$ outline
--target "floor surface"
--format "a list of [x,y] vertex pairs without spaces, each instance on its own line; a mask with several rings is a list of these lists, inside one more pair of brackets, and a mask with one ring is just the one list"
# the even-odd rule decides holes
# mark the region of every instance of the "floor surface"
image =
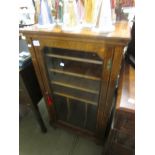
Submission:
[[64,130],[60,128],[54,129],[48,124],[48,118],[47,113],[44,102],[42,99],[40,103],[39,102],[39,107],[45,123],[47,128],[47,133],[41,133],[40,128],[36,121],[33,113],[30,108],[26,114],[26,111],[20,120],[19,131],[19,155],[101,155],[102,153],[103,147],[95,144],[94,142],[88,139],[84,138],[81,137],[68,131]]

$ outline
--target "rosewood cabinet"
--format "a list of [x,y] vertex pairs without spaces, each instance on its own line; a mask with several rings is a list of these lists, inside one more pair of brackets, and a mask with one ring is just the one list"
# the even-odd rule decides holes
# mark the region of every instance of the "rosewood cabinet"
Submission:
[[105,136],[105,132],[111,111],[113,97],[116,83],[119,72],[123,54],[123,50],[130,38],[130,30],[127,23],[124,22],[116,24],[115,32],[108,34],[101,34],[87,30],[81,30],[81,32],[63,32],[60,27],[56,27],[52,30],[48,29],[38,29],[35,25],[28,28],[21,29],[20,33],[26,37],[27,43],[32,56],[33,63],[37,76],[46,104],[48,110],[50,123],[54,126],[62,126],[83,134],[102,138]]

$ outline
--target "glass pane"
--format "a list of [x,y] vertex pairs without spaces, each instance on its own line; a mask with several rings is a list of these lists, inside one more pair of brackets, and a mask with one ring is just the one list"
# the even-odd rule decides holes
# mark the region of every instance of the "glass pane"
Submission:
[[66,121],[67,119],[67,113],[68,113],[67,109],[67,105],[66,98],[61,96],[55,95],[53,97],[54,103],[57,113],[57,115],[58,119]]
[[68,120],[68,122],[74,125],[79,127],[84,128],[85,113],[85,104],[84,104],[81,102],[74,100],[70,100],[70,116]]
[[103,61],[95,52],[74,51],[66,49],[50,48],[46,47],[43,52],[44,52],[45,63],[49,77],[50,86],[53,93],[54,102],[56,106],[57,116],[58,114],[58,119],[66,122],[75,126],[89,130],[95,133],[96,126],[97,110],[100,91],[101,80]]
[[87,119],[86,128],[92,131],[95,131],[96,127],[97,112],[97,106],[89,105],[88,104],[87,115]]

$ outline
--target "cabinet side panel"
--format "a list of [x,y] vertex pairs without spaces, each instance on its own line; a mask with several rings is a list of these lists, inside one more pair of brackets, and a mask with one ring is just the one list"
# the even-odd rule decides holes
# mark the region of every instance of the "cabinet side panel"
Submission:
[[44,46],[35,46],[36,56],[39,63],[39,66],[42,78],[42,82],[44,83],[45,89],[44,94],[44,98],[46,102],[47,108],[49,109],[50,119],[50,123],[52,123],[56,121],[56,113],[55,108],[52,102],[53,102],[52,97],[51,99],[52,94],[49,83],[49,78],[47,72],[47,71],[44,60],[44,53],[43,53],[44,51],[43,50]]
[[50,120],[51,123],[51,110],[48,106],[47,101],[46,97],[47,99],[46,93],[45,95],[46,90],[46,86],[44,82],[45,80],[44,81],[43,76],[42,74],[40,64],[41,66],[40,61],[40,59],[38,59],[38,55],[39,53],[33,45],[32,40],[34,40],[30,37],[26,37],[27,43],[32,46],[29,46],[29,50],[31,54],[32,61],[37,77],[41,90],[42,93],[45,101],[48,112],[48,113]]
[[105,107],[103,113],[104,120],[103,122],[103,126],[106,126],[107,123],[110,115],[111,113],[114,95],[115,95],[116,85],[117,79],[121,68],[121,64],[123,55],[123,47],[116,47],[114,53],[113,61],[112,65],[110,78],[109,83],[108,89],[107,91],[107,95]]
[[40,72],[39,67],[35,53],[35,50],[32,44],[32,40],[31,42],[32,39],[28,37],[27,36],[27,40],[26,38],[28,44],[32,46],[29,47],[29,50],[31,54],[32,62],[36,73],[39,84],[41,89],[42,93],[44,93],[44,86],[42,82],[42,78]]

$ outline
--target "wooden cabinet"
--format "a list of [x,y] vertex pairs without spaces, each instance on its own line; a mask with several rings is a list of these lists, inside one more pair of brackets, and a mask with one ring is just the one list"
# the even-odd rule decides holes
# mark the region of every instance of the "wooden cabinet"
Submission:
[[21,29],[20,33],[25,36],[32,56],[33,63],[41,89],[46,103],[49,114],[50,123],[57,126],[63,126],[83,134],[103,138],[106,130],[107,124],[111,111],[112,103],[115,87],[121,64],[124,46],[126,46],[130,38],[130,31],[127,23],[124,22],[116,24],[116,30],[110,34],[100,34],[87,30],[81,30],[81,32],[63,32],[60,27],[56,27],[52,30],[46,29],[38,29],[35,25],[27,29]]
[[37,79],[32,62],[31,63],[31,59],[27,64],[20,67],[19,72],[19,104],[27,106],[30,105],[34,113],[34,117],[35,116],[38,123],[40,125],[41,131],[45,133],[47,130],[43,120],[40,112],[38,106],[38,104],[42,97],[41,91],[38,83]]
[[134,102],[135,96],[135,72],[133,68],[127,64],[126,63],[122,69],[122,72],[120,81],[116,103],[116,109],[114,117],[108,138],[105,144],[104,151],[103,155],[134,155],[135,147],[135,106]]

